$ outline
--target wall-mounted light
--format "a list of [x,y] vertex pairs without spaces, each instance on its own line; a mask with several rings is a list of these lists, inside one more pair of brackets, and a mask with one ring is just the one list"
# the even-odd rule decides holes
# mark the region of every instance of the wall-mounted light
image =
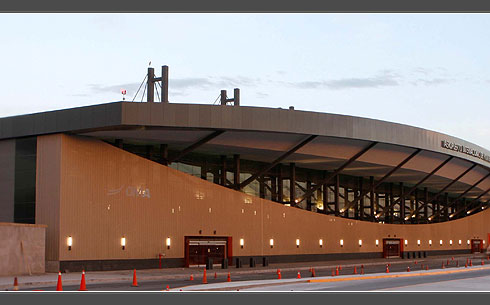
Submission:
[[300,239],[296,239],[296,247],[299,248],[300,244]]
[[462,240],[460,240],[458,242],[460,246],[462,244]]
[[444,241],[440,240],[440,244],[442,247],[443,242]]
[[408,240],[405,239],[404,242],[405,246],[409,245],[408,244]]
[[240,240],[240,246],[243,250],[244,244],[244,240],[242,237]]
[[380,246],[379,245],[379,241],[377,238],[375,241],[376,247]]
[[467,243],[467,245],[470,245],[470,240],[468,238]]
[[360,248],[362,245],[362,240],[360,238],[359,243],[358,241]]
[[127,238],[123,237],[121,239],[121,244],[122,250],[125,250],[126,243],[126,239]]
[[270,239],[270,247],[273,248],[274,244],[274,240],[272,239]]
[[420,246],[421,242],[420,240],[417,240],[417,245]]
[[322,247],[323,247],[323,239],[319,239],[319,246]]
[[171,244],[171,240],[170,237],[167,237],[166,239],[166,243],[167,249],[170,249]]
[[433,245],[432,244],[432,240],[429,240],[429,246]]
[[73,241],[71,236],[70,235],[67,239],[67,242],[68,250],[71,250]]
[[340,246],[343,247],[343,243],[344,243],[343,239],[340,239]]
[[451,239],[449,242],[449,243],[451,246],[453,242],[452,241]]

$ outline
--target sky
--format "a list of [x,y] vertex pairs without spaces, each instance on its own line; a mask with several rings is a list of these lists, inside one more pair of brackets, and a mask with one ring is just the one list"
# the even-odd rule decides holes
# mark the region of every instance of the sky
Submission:
[[126,100],[141,102],[142,94],[135,95],[146,74],[150,63],[159,77],[162,65],[169,65],[169,100],[173,103],[214,104],[223,88],[231,98],[234,88],[240,88],[241,105],[304,110],[366,117],[415,126],[455,136],[490,150],[490,40],[488,34],[490,14],[408,14],[403,13],[391,14],[277,13],[243,14],[239,13],[109,14],[0,14],[0,117],[112,102],[122,100],[121,89],[127,90]]

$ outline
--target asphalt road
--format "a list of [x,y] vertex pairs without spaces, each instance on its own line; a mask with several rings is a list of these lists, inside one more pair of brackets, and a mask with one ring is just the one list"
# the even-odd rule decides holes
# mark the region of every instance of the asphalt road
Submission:
[[[459,279],[465,279],[473,277],[490,276],[490,269],[468,272],[456,273],[445,275],[438,275],[398,278],[326,283],[289,284],[254,290],[297,291],[307,290],[326,291],[368,291],[372,290],[394,288],[403,286],[438,282]],[[90,291],[158,291],[165,290],[168,284],[170,289],[177,289],[181,287],[202,284],[202,273],[194,273],[194,281],[180,278],[164,280],[138,281],[138,287],[131,287],[132,281],[88,283],[86,288]],[[220,269],[207,271],[207,280],[209,284],[227,281],[227,272],[231,272],[231,278],[233,282],[277,279],[276,270],[262,270],[247,268],[232,268],[225,270]],[[437,260],[432,259],[413,262],[392,262],[388,266],[390,272],[406,272],[409,266],[411,271],[430,269],[428,270],[441,269],[443,263],[446,270],[465,267],[466,259],[459,258],[459,267],[456,267],[458,260],[449,258]],[[386,264],[365,265],[363,269],[365,274],[378,273],[386,273]],[[329,276],[336,272],[335,268],[329,267],[316,267],[315,272],[316,277],[323,276]],[[282,279],[292,279],[297,277],[297,270],[281,270]],[[339,268],[339,275],[354,275],[354,266]],[[63,291],[78,291],[80,285],[63,285]],[[23,290],[36,290],[53,291],[56,287],[31,287]],[[301,278],[311,278],[311,272],[302,270]],[[358,275],[361,271],[361,264],[355,266]],[[480,265],[480,261],[473,260],[473,265]],[[245,273],[237,273],[238,270],[243,271],[254,271]],[[219,274],[215,280],[214,276],[215,271]],[[485,261],[487,265],[490,261]]]

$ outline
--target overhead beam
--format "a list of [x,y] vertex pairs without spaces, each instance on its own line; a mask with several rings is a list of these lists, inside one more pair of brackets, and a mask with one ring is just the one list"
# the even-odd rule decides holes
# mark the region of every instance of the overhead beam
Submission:
[[455,183],[458,181],[469,172],[477,166],[477,164],[473,164],[472,166],[467,169],[457,177],[451,181],[451,182],[438,192],[430,199],[417,209],[410,214],[411,217],[414,213],[418,213],[418,210],[422,208],[426,203],[427,205],[431,203],[435,200],[450,187]]
[[187,154],[193,151],[199,147],[213,139],[222,134],[226,131],[223,130],[218,130],[205,137],[200,140],[189,146],[183,150],[176,156],[168,161],[168,164],[175,162],[179,160]]
[[267,172],[286,158],[288,157],[304,146],[309,143],[317,137],[317,135],[312,135],[307,138],[300,143],[296,145],[288,151],[283,154],[278,158],[271,163],[267,165],[259,171],[248,178],[239,185],[239,189],[241,189],[259,177]]
[[377,217],[381,216],[385,213],[388,208],[390,208],[395,205],[402,200],[402,199],[408,196],[420,185],[433,175],[445,165],[449,162],[455,157],[451,156],[448,158],[439,165],[422,179],[416,184],[406,193],[404,193],[404,197],[400,197],[388,206],[383,209],[380,214],[377,215]]
[[298,200],[298,203],[302,202],[305,198],[309,196],[313,193],[324,184],[327,183],[336,176],[343,170],[348,166],[355,161],[361,156],[368,151],[378,143],[376,142],[371,142],[368,146],[364,148],[353,156],[341,166],[332,173],[326,178],[320,181],[314,186],[305,193],[302,198]]
[[[468,215],[472,213],[477,210],[486,205],[490,202],[490,200],[489,199],[486,203],[480,202],[479,202],[477,206],[467,211],[466,214]],[[450,218],[454,218],[460,214],[465,211],[465,208],[469,207],[467,206],[460,209],[454,213],[450,215]],[[472,205],[475,202],[471,202]]]
[[[382,183],[394,173],[414,157],[421,151],[421,149],[417,149],[401,162],[373,185],[372,188],[373,191]],[[364,190],[359,197],[354,198],[354,200],[348,203],[347,207],[343,208],[347,210],[353,206],[359,199],[364,197],[366,195],[372,191],[370,190]]]

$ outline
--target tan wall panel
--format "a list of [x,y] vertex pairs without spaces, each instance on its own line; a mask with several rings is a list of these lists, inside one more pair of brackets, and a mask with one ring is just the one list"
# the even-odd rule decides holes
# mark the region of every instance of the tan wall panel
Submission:
[[46,232],[46,261],[56,261],[59,257],[59,241],[60,219],[60,179],[61,167],[61,137],[58,135],[48,135],[46,136],[38,136],[37,141],[36,180],[36,203],[35,220],[36,224],[40,224],[47,225]]
[[[475,237],[484,238],[490,230],[489,211],[484,211],[473,216],[445,223],[422,225],[394,225],[365,222],[333,217],[286,206],[225,188],[136,156],[97,140],[57,135],[62,139],[61,228],[60,260],[157,258],[159,253],[165,253],[166,257],[177,258],[184,256],[184,236],[199,236],[199,229],[203,236],[220,236],[233,236],[233,255],[271,255],[372,252],[382,252],[382,238],[393,237],[409,239],[408,250],[431,250],[470,249],[465,240]],[[70,234],[73,238],[73,249],[68,252],[65,240]],[[127,239],[127,250],[122,250],[119,243],[123,234]],[[136,195],[133,191],[137,188],[149,191],[150,199],[143,193]],[[164,245],[167,236],[171,237],[173,243],[168,251]],[[245,238],[245,248],[240,249],[239,238]],[[269,247],[269,238],[274,238],[274,249]],[[320,249],[318,241],[322,237],[325,245]],[[298,249],[295,243],[297,237],[302,241]],[[340,248],[339,239],[344,239],[344,246]],[[457,245],[457,239],[463,239],[463,245]],[[361,248],[357,242],[360,238],[364,241]],[[444,239],[444,245],[438,246],[439,239]],[[433,239],[433,245],[429,248],[428,239]],[[377,238],[380,243],[379,247],[374,246]],[[421,240],[421,246],[416,246],[417,239]],[[453,245],[449,246],[449,239],[453,239]]]

